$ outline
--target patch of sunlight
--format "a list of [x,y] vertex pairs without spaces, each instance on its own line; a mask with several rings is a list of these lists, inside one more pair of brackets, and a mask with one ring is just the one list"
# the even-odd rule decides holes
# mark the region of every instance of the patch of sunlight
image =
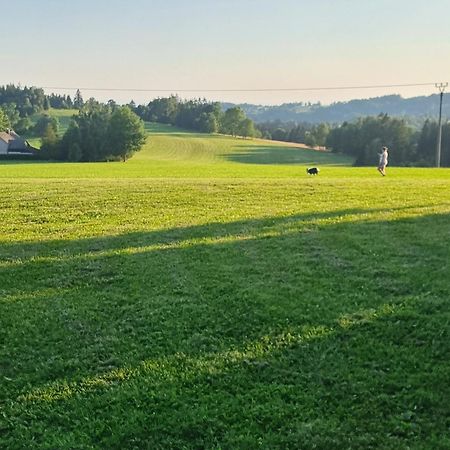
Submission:
[[13,294],[2,295],[0,290],[0,302],[5,302],[3,303],[31,300],[38,300],[49,297],[53,297],[57,295],[61,295],[65,294],[70,291],[70,289],[64,288],[49,288],[45,289],[35,290],[30,292],[24,291],[20,291]]
[[370,309],[359,311],[355,313],[342,315],[337,321],[340,327],[344,329],[352,328],[356,325],[360,325],[371,322],[377,319],[394,314],[398,310],[398,306],[396,306],[389,304],[383,304],[380,308],[376,309]]
[[404,303],[396,305],[384,304],[380,308],[364,310],[342,316],[337,319],[337,326],[333,327],[320,325],[316,326],[299,326],[278,334],[267,334],[255,341],[248,342],[240,348],[235,348],[216,353],[209,353],[195,357],[182,353],[160,358],[145,360],[135,367],[126,367],[112,370],[103,374],[84,378],[79,381],[70,382],[64,381],[56,382],[49,386],[35,389],[18,397],[18,402],[51,402],[68,399],[76,395],[81,395],[103,389],[108,389],[135,378],[143,376],[151,379],[155,385],[175,381],[181,377],[186,380],[193,379],[201,375],[224,373],[239,364],[257,364],[262,359],[266,359],[276,352],[296,345],[303,344],[330,337],[342,330],[348,330],[396,313],[406,307]]
[[[355,211],[329,212],[329,216],[320,213],[318,217],[283,217],[275,218],[273,224],[260,226],[251,223],[243,230],[232,233],[226,230],[226,226],[233,226],[233,222],[222,224],[223,228],[222,234],[184,239],[175,239],[171,242],[166,242],[147,245],[131,246],[123,248],[115,248],[84,253],[64,254],[52,256],[38,256],[34,255],[28,259],[23,258],[17,259],[7,259],[0,262],[0,268],[21,266],[31,263],[75,261],[80,261],[102,257],[107,257],[125,255],[135,255],[159,251],[181,249],[204,245],[216,245],[267,238],[273,238],[314,231],[319,227],[330,226],[342,223],[364,223],[368,224],[372,223],[410,219],[432,215],[434,211],[432,207],[417,206],[397,209]],[[168,236],[173,231],[178,231],[174,230],[167,230]],[[128,240],[132,242],[132,237]]]
[[158,251],[180,249],[185,249],[196,245],[229,243],[254,239],[260,237],[276,236],[278,234],[266,232],[258,235],[230,235],[213,238],[208,237],[182,240],[177,239],[170,243],[166,243],[138,246],[131,246],[123,248],[116,248],[105,250],[95,251],[91,251],[84,253],[69,254],[65,253],[57,256],[33,256],[27,260],[23,258],[19,259],[9,260],[0,262],[0,268],[13,267],[33,263],[46,263],[72,261],[76,261],[123,255],[134,255]]

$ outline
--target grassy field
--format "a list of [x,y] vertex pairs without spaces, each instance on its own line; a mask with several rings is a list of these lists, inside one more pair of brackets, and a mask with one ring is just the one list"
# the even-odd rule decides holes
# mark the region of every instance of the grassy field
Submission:
[[[74,109],[69,109],[65,110],[61,109],[51,109],[47,111],[46,110],[46,114],[57,118],[58,122],[58,134],[62,136],[66,131],[72,119],[73,115],[77,115],[78,111]],[[41,148],[41,138],[36,136],[28,135],[29,136],[24,136],[33,147],[37,148]],[[38,113],[33,116],[32,115],[30,119],[32,123],[36,123],[38,119],[43,113]]]
[[[450,449],[450,302],[450,170],[390,168],[383,179],[374,168],[352,168],[348,158],[261,141],[187,133],[173,128],[148,125],[151,134],[145,149],[128,162],[87,164],[0,163],[1,210],[0,274],[0,449]],[[305,166],[320,164],[320,176],[307,177]]]

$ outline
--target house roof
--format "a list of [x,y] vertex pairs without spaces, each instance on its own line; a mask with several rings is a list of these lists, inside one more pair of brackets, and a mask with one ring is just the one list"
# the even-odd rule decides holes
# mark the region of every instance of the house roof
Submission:
[[30,146],[28,142],[24,139],[11,130],[12,131],[6,132],[0,132],[0,140],[8,144],[7,151],[9,153],[17,154],[20,153],[24,153],[29,154],[33,153],[37,150]]
[[14,140],[15,138],[8,133],[6,132],[0,132],[0,139],[7,143]]
[[27,148],[27,144],[26,141],[21,138],[17,139],[15,139],[10,141],[9,144],[9,150],[25,149]]

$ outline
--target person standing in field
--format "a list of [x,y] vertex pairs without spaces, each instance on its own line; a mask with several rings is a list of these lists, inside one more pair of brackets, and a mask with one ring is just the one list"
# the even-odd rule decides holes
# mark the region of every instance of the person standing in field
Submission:
[[384,176],[386,175],[385,170],[386,167],[388,163],[388,148],[384,146],[383,148],[382,146],[382,151],[379,155],[379,164],[377,170]]

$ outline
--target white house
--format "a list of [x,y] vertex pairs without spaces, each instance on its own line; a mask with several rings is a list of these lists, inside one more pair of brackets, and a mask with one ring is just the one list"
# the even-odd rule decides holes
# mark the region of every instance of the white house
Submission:
[[0,155],[31,155],[35,154],[36,149],[32,148],[29,143],[18,135],[12,130],[8,130],[5,132],[0,132]]
[[9,133],[4,132],[0,132],[0,155],[8,153],[9,143],[11,139],[11,137],[9,134]]

